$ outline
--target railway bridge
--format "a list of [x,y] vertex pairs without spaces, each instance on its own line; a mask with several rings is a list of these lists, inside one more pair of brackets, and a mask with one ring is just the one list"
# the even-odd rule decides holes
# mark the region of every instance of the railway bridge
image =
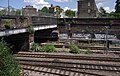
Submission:
[[106,29],[109,33],[110,34],[119,34],[120,30],[120,19],[118,18],[59,18],[58,21],[58,28],[60,32],[61,33],[65,33],[69,31],[69,32],[74,33],[106,33]]
[[[57,20],[56,18],[48,17],[38,17],[34,16],[30,17],[20,16],[1,16],[0,19],[0,38],[3,38],[8,44],[12,45],[12,49],[14,52],[21,51],[19,50],[25,51],[29,50],[30,44],[30,43],[35,41],[36,43],[36,41],[39,42],[43,42],[49,40],[50,34],[53,30],[57,29]],[[31,31],[34,31],[34,34],[31,33]]]
[[[13,45],[13,49],[16,51],[22,50],[25,51],[29,49],[29,43],[34,41],[37,42],[43,42],[49,39],[50,37],[50,33],[54,30],[58,28],[58,29],[60,32],[61,33],[85,33],[89,34],[94,33],[94,34],[101,33],[103,34],[106,33],[107,30],[109,34],[113,34],[119,36],[120,28],[120,19],[112,18],[61,18],[57,19],[52,17],[44,17],[34,16],[30,17],[26,16],[0,16],[0,37],[3,38],[4,38],[4,40],[12,45]],[[33,26],[31,27],[35,30],[34,34],[34,38],[33,35],[28,31],[29,27],[29,26]]]

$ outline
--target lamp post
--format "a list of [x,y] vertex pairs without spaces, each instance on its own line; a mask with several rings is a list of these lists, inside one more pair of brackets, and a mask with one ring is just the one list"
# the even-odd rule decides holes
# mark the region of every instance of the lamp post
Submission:
[[71,36],[70,35],[71,26],[72,25],[68,24],[68,40]]
[[9,14],[10,9],[9,6],[9,0],[8,1],[8,16]]
[[105,53],[107,54],[109,49],[109,45],[108,34],[108,30],[109,26],[106,26],[106,52]]
[[109,46],[108,43],[108,25],[106,28],[106,54],[108,51]]

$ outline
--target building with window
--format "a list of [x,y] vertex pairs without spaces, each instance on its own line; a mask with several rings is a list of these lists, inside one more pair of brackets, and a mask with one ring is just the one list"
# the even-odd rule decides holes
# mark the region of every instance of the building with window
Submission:
[[37,14],[37,9],[32,6],[29,5],[22,9],[23,11],[23,15],[26,16],[36,16]]
[[78,0],[78,13],[77,14],[78,18],[88,18],[97,17],[97,14],[98,10],[96,5],[95,0]]

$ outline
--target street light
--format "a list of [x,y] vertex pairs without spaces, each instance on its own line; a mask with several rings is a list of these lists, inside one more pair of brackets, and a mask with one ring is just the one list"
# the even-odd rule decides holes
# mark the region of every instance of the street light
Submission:
[[9,14],[10,9],[9,6],[9,0],[8,1],[8,16]]
[[108,53],[109,49],[109,45],[108,34],[109,28],[110,30],[113,23],[113,21],[110,21],[110,22],[109,26],[105,26],[106,28],[106,53]]
[[71,26],[72,25],[68,24],[68,38],[72,37],[70,35]]
[[106,55],[108,53],[109,47],[108,35],[108,30],[109,26],[106,26]]

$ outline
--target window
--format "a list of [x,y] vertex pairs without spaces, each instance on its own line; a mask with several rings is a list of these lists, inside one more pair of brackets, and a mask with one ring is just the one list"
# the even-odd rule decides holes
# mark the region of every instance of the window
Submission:
[[92,10],[88,9],[88,13],[92,12],[90,11]]
[[90,6],[90,2],[88,2],[88,6]]

